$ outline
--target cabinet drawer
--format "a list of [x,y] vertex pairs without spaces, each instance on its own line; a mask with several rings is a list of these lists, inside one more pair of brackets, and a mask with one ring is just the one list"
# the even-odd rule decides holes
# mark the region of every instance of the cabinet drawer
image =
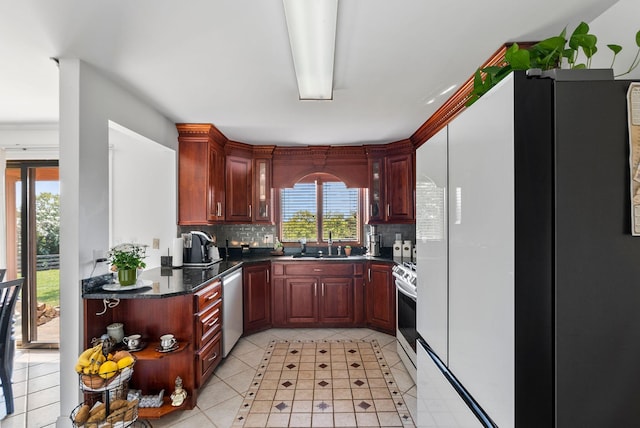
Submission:
[[222,295],[222,291],[221,280],[218,279],[213,282],[205,287],[194,294],[196,308],[195,312],[199,312],[203,310],[217,300],[221,299]]
[[355,274],[354,264],[348,263],[332,263],[328,262],[308,263],[294,263],[284,265],[284,275],[309,276],[327,275],[338,276],[351,276]]
[[222,333],[218,333],[215,337],[196,353],[197,366],[196,370],[197,386],[200,387],[208,379],[222,359],[221,344]]
[[195,332],[196,348],[198,349],[212,338],[221,330],[222,324],[222,300],[219,299],[212,305],[196,315],[195,318]]

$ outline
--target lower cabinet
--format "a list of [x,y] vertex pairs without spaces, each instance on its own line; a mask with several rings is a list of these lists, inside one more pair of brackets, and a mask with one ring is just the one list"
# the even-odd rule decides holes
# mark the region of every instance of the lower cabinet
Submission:
[[396,325],[396,295],[395,282],[392,273],[393,263],[377,262],[369,262],[367,268],[365,291],[366,307],[366,321],[368,326],[380,330],[389,334],[395,335]]
[[293,262],[291,263],[274,263],[272,269],[274,276],[274,314],[273,325],[283,327],[321,326],[350,327],[363,325],[364,321],[363,282],[363,268],[362,263],[333,263],[329,262],[307,263]]
[[272,327],[271,310],[271,301],[270,262],[261,262],[244,265],[243,270],[243,307],[244,311],[243,334],[246,335]]

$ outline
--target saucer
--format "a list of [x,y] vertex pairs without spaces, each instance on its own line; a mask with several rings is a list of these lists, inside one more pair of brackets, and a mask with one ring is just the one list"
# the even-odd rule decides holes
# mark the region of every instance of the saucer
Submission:
[[177,342],[175,345],[170,348],[168,348],[166,349],[159,346],[154,349],[158,352],[163,353],[171,352],[177,350],[180,346]]
[[141,350],[145,348],[147,344],[146,342],[140,342],[139,346],[135,348],[132,349],[127,347],[124,349],[130,352],[136,352]]

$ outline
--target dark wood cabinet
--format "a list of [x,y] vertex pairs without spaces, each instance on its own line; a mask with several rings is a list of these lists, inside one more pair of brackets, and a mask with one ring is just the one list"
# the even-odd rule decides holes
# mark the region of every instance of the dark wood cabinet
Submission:
[[413,223],[415,219],[415,155],[412,147],[398,146],[393,145],[388,147],[372,148],[369,152],[369,202],[368,211],[369,223]]
[[223,172],[225,163],[224,152],[221,147],[216,144],[209,144],[209,166],[208,171],[209,179],[207,204],[208,208],[208,221],[216,223],[221,222],[225,220],[225,176]]
[[228,222],[250,223],[252,219],[252,159],[236,156],[227,156],[225,168],[226,172],[226,213],[225,220]]
[[198,225],[216,223],[224,220],[225,185],[224,168],[224,145],[227,139],[212,124],[177,124],[179,134],[178,163],[178,224],[183,225]]
[[195,311],[194,346],[196,350],[196,356],[197,362],[195,370],[196,386],[199,387],[203,385],[213,372],[222,359],[221,347],[222,327],[222,284],[220,279],[214,281],[193,295]]
[[271,301],[270,262],[263,262],[246,265],[243,269],[243,295],[244,311],[243,334],[246,335],[271,327],[272,323],[271,318]]
[[337,278],[325,277],[320,279],[319,318],[320,322],[327,323],[342,323],[353,324],[355,312],[354,309],[354,285],[353,278]]
[[364,325],[363,278],[363,263],[333,263],[324,261],[315,263],[294,262],[290,263],[274,263],[272,269],[274,276],[274,295],[273,304],[274,316],[273,325],[279,327],[306,326],[310,327],[319,325],[326,326],[342,327]]
[[263,158],[255,158],[253,168],[253,188],[252,221],[256,223],[273,223],[273,205],[272,201],[273,197],[272,180],[272,164],[271,159]]
[[366,307],[366,322],[368,326],[385,332],[389,334],[395,334],[396,326],[396,296],[395,285],[392,273],[393,263],[377,262],[369,262],[367,268],[365,291]]
[[226,222],[233,223],[273,223],[272,182],[272,152],[276,146],[252,146],[235,142],[230,142],[225,146],[226,162],[225,166],[226,184]]

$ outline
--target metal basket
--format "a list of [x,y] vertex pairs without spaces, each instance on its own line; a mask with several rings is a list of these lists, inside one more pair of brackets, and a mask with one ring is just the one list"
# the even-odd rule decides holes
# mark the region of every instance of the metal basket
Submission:
[[[70,418],[74,427],[93,428],[109,427],[114,428],[121,428],[128,427],[134,424],[138,417],[138,400],[128,401],[126,406],[106,412],[106,405],[98,401],[93,404],[87,403],[83,403],[77,406],[71,413]],[[78,421],[78,415],[84,406],[90,408],[90,414],[94,415],[98,414],[98,417],[90,418],[86,421]],[[105,411],[102,418],[98,413],[101,405]],[[115,401],[111,401],[110,404],[112,408]]]
[[82,391],[87,392],[100,392],[109,391],[114,389],[118,389],[121,384],[126,384],[133,374],[133,367],[135,364],[135,357],[134,361],[131,365],[110,373],[106,373],[102,376],[98,374],[79,374],[79,384]]

